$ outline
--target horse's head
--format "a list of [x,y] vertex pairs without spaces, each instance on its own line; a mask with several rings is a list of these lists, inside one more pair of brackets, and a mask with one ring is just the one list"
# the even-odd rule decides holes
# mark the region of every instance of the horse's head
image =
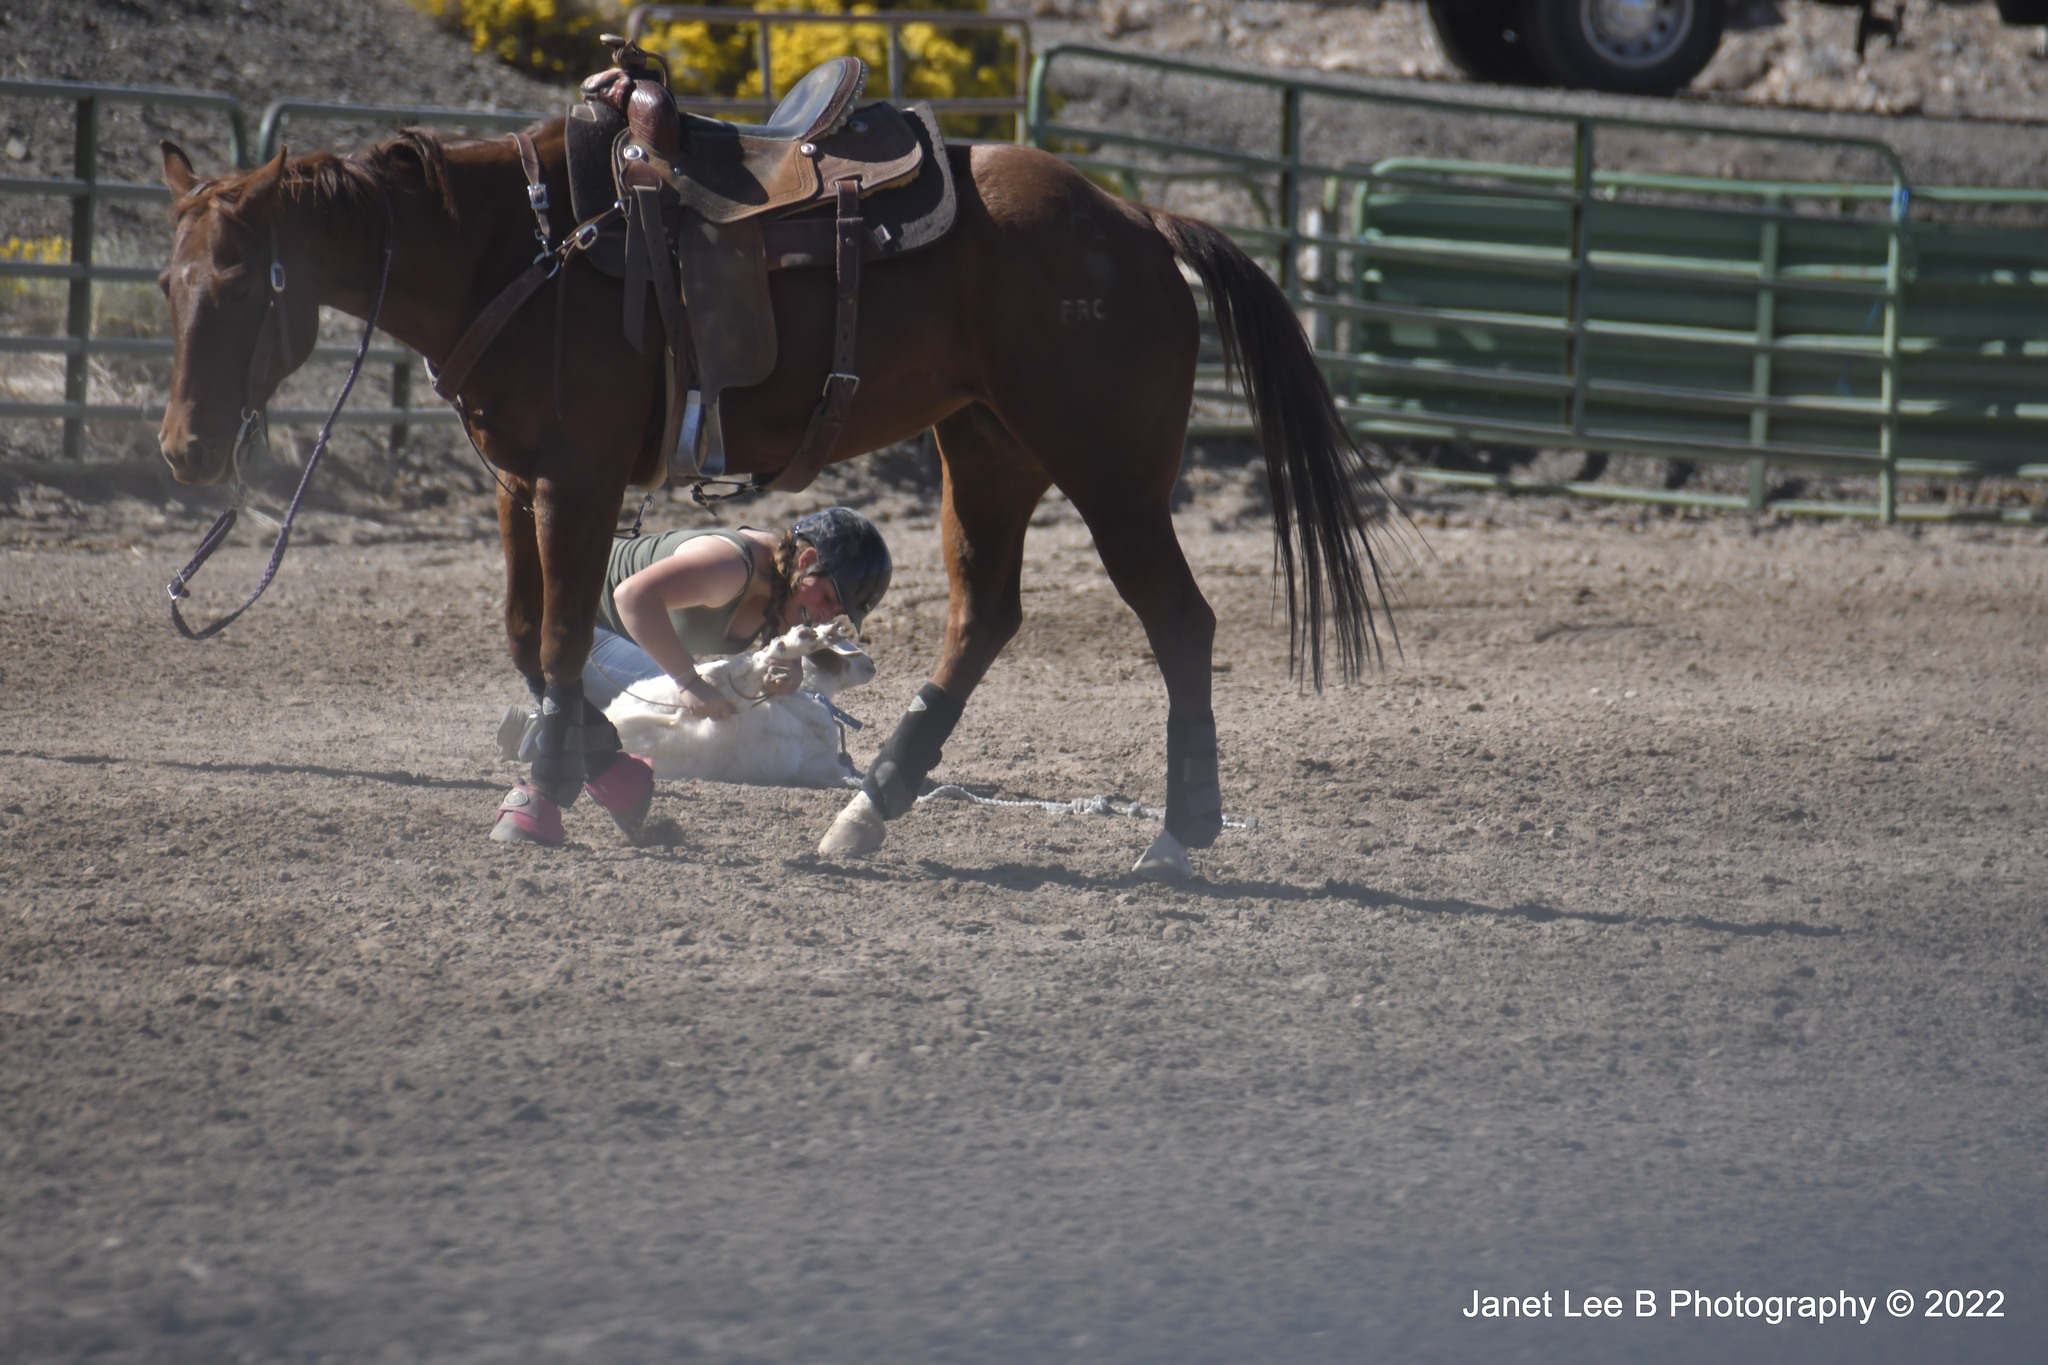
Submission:
[[199,180],[183,150],[166,141],[162,146],[164,179],[173,194],[172,214],[176,232],[171,258],[159,280],[170,306],[176,358],[159,438],[161,451],[179,482],[217,484],[230,472],[239,433],[287,375],[310,356],[318,330],[318,300],[304,282],[287,291],[286,247],[278,229],[285,161],[283,153],[262,168],[209,180]]

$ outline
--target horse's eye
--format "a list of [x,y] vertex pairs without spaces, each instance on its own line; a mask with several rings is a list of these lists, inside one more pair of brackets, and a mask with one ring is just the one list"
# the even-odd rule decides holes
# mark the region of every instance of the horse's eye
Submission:
[[157,276],[157,284],[161,293],[168,297],[170,290],[170,276],[168,268]]

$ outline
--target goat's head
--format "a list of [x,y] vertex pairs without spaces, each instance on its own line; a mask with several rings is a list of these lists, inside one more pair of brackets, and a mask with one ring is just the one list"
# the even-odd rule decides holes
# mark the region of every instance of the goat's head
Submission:
[[845,639],[812,653],[804,659],[804,689],[830,699],[842,690],[860,686],[872,681],[876,674],[876,667],[872,658],[853,639]]
[[803,689],[828,698],[839,691],[871,682],[875,675],[875,663],[860,646],[855,629],[848,618],[842,616],[827,624],[794,626],[755,651],[749,661],[749,672],[766,670],[771,664],[803,661]]
[[822,650],[848,648],[858,650],[857,635],[848,618],[841,616],[827,624],[793,626],[764,645],[757,653],[764,662],[792,661],[812,655]]

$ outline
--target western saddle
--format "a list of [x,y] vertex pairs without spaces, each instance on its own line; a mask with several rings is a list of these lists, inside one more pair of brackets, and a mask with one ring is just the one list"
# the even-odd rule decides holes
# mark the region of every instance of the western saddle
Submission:
[[855,355],[861,265],[930,246],[951,228],[957,203],[945,149],[929,106],[861,102],[866,64],[851,55],[825,62],[794,85],[762,126],[732,124],[679,110],[668,87],[665,64],[626,39],[605,35],[615,64],[586,82],[567,123],[572,205],[580,224],[603,220],[585,252],[595,266],[625,280],[624,331],[637,348],[644,334],[646,297],[652,287],[668,353],[663,459],[686,481],[722,480],[727,461],[718,403],[724,391],[763,383],[776,368],[778,347],[768,281],[771,270],[834,266],[837,284],[832,363],[804,438],[783,469],[750,485],[792,491],[805,487],[832,458],[858,386]]

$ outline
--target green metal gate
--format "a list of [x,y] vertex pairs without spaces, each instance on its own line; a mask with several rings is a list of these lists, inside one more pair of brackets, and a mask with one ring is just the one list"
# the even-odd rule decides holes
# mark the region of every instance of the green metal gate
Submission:
[[[288,123],[337,122],[395,127],[405,122],[468,130],[519,128],[543,116],[535,113],[403,105],[362,106],[298,100],[277,100],[262,112],[252,141],[250,116],[235,100],[216,93],[0,80],[0,98],[69,105],[73,112],[74,148],[71,177],[0,177],[0,197],[71,200],[72,206],[63,262],[0,257],[0,289],[10,280],[64,279],[69,294],[65,329],[62,335],[0,334],[0,355],[63,354],[67,361],[63,402],[0,401],[0,418],[57,420],[63,423],[63,452],[68,459],[82,457],[87,421],[158,423],[162,409],[92,400],[90,362],[93,356],[170,357],[174,345],[160,326],[147,336],[97,336],[93,325],[95,288],[156,281],[158,266],[121,265],[99,259],[99,204],[108,201],[169,203],[169,191],[159,184],[116,181],[101,177],[101,111],[117,104],[199,112],[219,119],[233,166],[246,169],[277,153]],[[394,444],[401,443],[412,425],[454,423],[456,414],[438,399],[418,408],[411,404],[418,358],[405,347],[386,342],[371,347],[368,362],[389,366],[389,405],[350,404],[337,419],[343,423],[389,427]],[[325,409],[278,406],[270,412],[275,425],[314,424],[326,417]],[[354,357],[354,345],[332,344],[315,347],[313,361],[346,362]]]
[[[1134,196],[1184,192],[1193,183],[1233,189],[1259,220],[1222,224],[1268,261],[1306,321],[1346,418],[1363,434],[1746,463],[1746,492],[1717,494],[1610,483],[1539,484],[1488,474],[1415,470],[1437,480],[1706,506],[1763,507],[1780,468],[1868,475],[1877,487],[1872,502],[1770,500],[1777,510],[1876,517],[1972,515],[2034,519],[2035,511],[1901,504],[1901,478],[2048,477],[2048,191],[1911,187],[1897,152],[1882,142],[1463,103],[1079,47],[1042,52],[1032,76],[1029,135]],[[1057,112],[1051,93],[1061,67],[1161,73],[1272,96],[1278,147],[1270,153],[1102,126]],[[1569,141],[1569,164],[1538,166],[1398,156],[1364,162],[1313,160],[1302,151],[1303,99],[1550,126]],[[1862,183],[1673,175],[1601,165],[1603,141],[1625,135],[1642,149],[1664,140],[1738,139],[1863,158],[1885,178]],[[2000,225],[1997,214],[2030,218],[2036,227]]]
[[[1713,128],[1697,123],[1520,110],[1065,45],[1042,52],[1030,71],[1026,133],[1132,195],[1157,197],[1198,187],[1234,197],[1243,213],[1210,215],[1266,260],[1305,318],[1348,420],[1365,434],[1745,463],[1745,492],[1721,495],[1610,483],[1537,484],[1492,475],[1421,469],[1418,477],[1693,504],[1894,517],[1951,515],[1954,509],[1901,502],[1901,479],[2048,476],[2048,191],[1910,186],[1897,153],[1883,142]],[[89,401],[87,360],[95,354],[168,354],[168,339],[93,335],[92,288],[153,279],[154,269],[101,262],[94,255],[95,207],[108,199],[163,199],[161,186],[107,181],[98,173],[99,116],[112,103],[188,109],[220,121],[238,164],[275,145],[286,120],[425,121],[497,127],[529,121],[529,113],[281,102],[266,112],[254,146],[246,114],[219,94],[1,81],[0,96],[62,102],[75,114],[71,176],[0,178],[0,193],[70,201],[70,260],[0,259],[0,280],[64,280],[69,302],[64,336],[0,335],[0,352],[65,356],[62,403],[0,403],[0,416],[62,420],[67,454],[81,454],[85,420],[155,420],[156,414]],[[1059,112],[1051,95],[1062,72],[1093,63],[1120,77],[1149,71],[1271,100],[1272,150],[1102,126]],[[1553,128],[1569,145],[1561,164],[1492,163],[1402,154],[1365,161],[1305,155],[1301,128],[1309,101]],[[1880,173],[1866,181],[1661,174],[1600,161],[1610,141],[1731,137],[1860,155]],[[1870,476],[1878,490],[1870,503],[1769,501],[1775,471],[1812,468]],[[394,426],[452,418],[442,405],[410,406],[411,356],[393,346],[373,353],[394,366],[391,407],[349,409],[343,420]],[[1205,404],[1196,429],[1229,428],[1234,420]],[[1224,397],[1211,366],[1202,395]],[[314,412],[278,411],[278,421],[314,420]]]

